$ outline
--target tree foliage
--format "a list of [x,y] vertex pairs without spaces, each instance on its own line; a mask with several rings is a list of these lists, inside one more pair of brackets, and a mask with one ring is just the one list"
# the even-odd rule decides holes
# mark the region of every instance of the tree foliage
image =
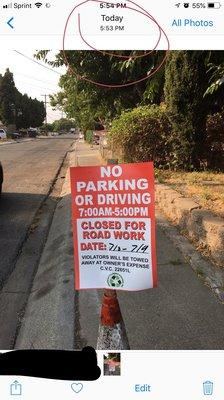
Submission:
[[[224,51],[171,51],[166,62],[160,70],[151,78],[150,75],[161,62],[164,55],[164,51],[155,51],[148,55],[144,52],[134,51],[116,52],[117,55],[126,55],[127,59],[114,57],[95,51],[66,51],[66,57],[69,62],[70,67],[60,80],[61,91],[53,96],[51,100],[54,107],[62,108],[67,114],[69,118],[74,118],[78,126],[85,131],[94,129],[98,122],[110,128],[112,123],[113,140],[119,145],[125,140],[127,159],[145,159],[152,156],[153,146],[160,148],[161,156],[166,165],[187,170],[204,168],[208,164],[205,146],[207,142],[208,130],[206,130],[206,122],[209,115],[215,115],[221,112],[224,106],[224,94],[223,75]],[[160,132],[160,115],[155,116],[157,122],[153,121],[153,116],[157,111],[152,111],[151,105],[159,105],[166,103],[163,111],[168,119],[170,130],[164,130],[164,134],[170,137],[162,137],[166,151],[153,141],[156,137],[155,127],[158,121],[158,136]],[[94,81],[113,84],[133,81],[147,75],[149,76],[149,80],[124,88],[101,88],[80,78],[88,78]],[[54,67],[65,65],[63,52],[58,53],[54,61],[48,61],[48,51],[42,51],[37,54],[38,58],[50,63]],[[147,115],[146,125],[142,117],[148,107],[151,116]],[[127,134],[126,118],[130,127],[135,133],[136,137],[133,136],[131,131]],[[214,149],[212,136],[210,138],[208,148]],[[154,151],[155,162],[160,163],[158,153]],[[154,134],[150,136],[150,127],[146,126],[150,122]],[[136,117],[134,125],[132,125],[132,117]],[[135,57],[141,54],[146,57]],[[137,130],[138,125],[142,130]],[[218,130],[221,124],[217,124]],[[139,112],[135,111],[138,106]],[[137,154],[134,145],[138,150]],[[213,161],[210,165],[214,165]]]
[[[126,56],[127,60],[111,56],[95,51],[66,51],[66,56],[70,65],[70,69],[61,77],[60,81],[61,91],[51,98],[51,102],[53,107],[63,108],[69,118],[74,118],[83,130],[93,129],[96,122],[104,124],[109,122],[124,110],[133,108],[138,105],[146,104],[159,103],[163,95],[164,69],[152,79],[124,88],[105,88],[99,87],[79,78],[80,77],[88,78],[96,82],[112,84],[124,84],[141,78],[150,74],[161,60],[163,56],[163,52],[154,52],[150,55],[140,58],[134,58],[140,54],[145,55],[146,52],[129,51],[123,52],[116,52],[116,54]],[[41,51],[36,55],[38,59],[43,59],[55,67],[63,65],[65,61],[63,55],[63,51],[58,53],[54,62],[50,62],[47,57],[48,51]]]
[[175,155],[177,166],[187,169],[199,168],[200,164],[201,150],[205,136],[207,111],[204,96],[207,87],[206,76],[206,67],[207,53],[203,51],[171,51],[166,65],[165,82],[165,100],[172,127],[172,132],[176,143],[175,150]]
[[65,118],[60,118],[62,119],[57,120],[52,123],[54,133],[55,132],[68,132],[71,130],[69,129],[75,128],[75,124],[74,120],[70,120]]
[[62,118],[58,120],[53,121],[55,122],[44,124],[42,125],[41,130],[47,132],[52,132],[63,133],[63,132],[67,133],[72,129],[76,128],[76,124],[74,120],[70,120],[66,118]]
[[7,125],[16,125],[17,129],[23,128],[34,127],[39,127],[43,122],[46,115],[44,103],[32,98],[25,94],[21,94],[16,87],[14,81],[13,74],[7,69],[4,75],[0,75],[0,118],[3,123]]
[[0,75],[0,117],[1,121],[5,124],[14,124],[15,120],[16,108],[16,104],[18,101],[19,93],[16,88],[14,83],[13,74],[7,69],[4,75],[5,76]]

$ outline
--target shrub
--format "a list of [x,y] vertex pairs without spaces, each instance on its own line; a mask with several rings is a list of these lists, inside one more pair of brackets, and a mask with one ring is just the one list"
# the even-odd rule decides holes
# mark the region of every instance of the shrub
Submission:
[[[135,108],[131,111],[123,112],[120,117],[114,120],[108,136],[110,146],[115,156],[122,159],[125,162],[135,162],[148,161],[152,160],[157,168],[169,169],[176,170],[185,169],[186,165],[180,164],[179,155],[179,145],[177,142],[175,133],[173,132],[168,113],[165,106],[148,106]],[[200,168],[220,171],[224,171],[224,110],[207,118],[206,132],[201,152]],[[123,157],[118,157],[120,153]]]
[[123,112],[121,116],[113,121],[112,126],[108,134],[109,142],[113,151],[118,152],[122,149],[123,157],[123,162],[142,162],[152,160],[156,167],[169,167],[171,162],[170,158],[171,142],[171,126],[167,116],[165,106],[145,106],[136,108],[131,111]]

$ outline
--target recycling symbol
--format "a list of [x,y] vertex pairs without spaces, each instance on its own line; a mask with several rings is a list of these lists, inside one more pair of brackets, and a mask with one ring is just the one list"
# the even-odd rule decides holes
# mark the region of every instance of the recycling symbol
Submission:
[[123,287],[124,281],[122,276],[117,273],[113,273],[108,276],[107,282],[110,287],[116,288]]

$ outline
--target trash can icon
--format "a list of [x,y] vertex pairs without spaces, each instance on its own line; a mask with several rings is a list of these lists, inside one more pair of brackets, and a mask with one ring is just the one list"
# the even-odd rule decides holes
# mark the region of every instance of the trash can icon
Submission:
[[203,389],[204,395],[212,395],[213,393],[213,382],[209,381],[205,381],[203,384]]

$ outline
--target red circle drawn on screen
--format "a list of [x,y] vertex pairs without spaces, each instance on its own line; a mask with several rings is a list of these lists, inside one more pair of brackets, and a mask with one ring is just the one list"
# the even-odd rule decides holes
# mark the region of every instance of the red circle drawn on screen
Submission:
[[99,50],[88,44],[84,39],[81,32],[81,28],[80,13],[78,16],[78,22],[79,32],[82,39],[90,48],[98,52],[111,56],[119,58],[132,59],[141,58],[146,56],[150,54],[155,51],[159,44],[161,39],[162,33],[167,41],[167,49],[162,60],[158,66],[149,74],[136,80],[129,82],[121,84],[113,84],[98,82],[91,79],[83,76],[77,73],[71,65],[67,57],[65,47],[65,43],[68,25],[71,17],[77,8],[91,1],[96,3],[117,4],[112,2],[97,0],[85,0],[74,7],[70,13],[67,19],[63,35],[63,45],[62,47],[64,60],[66,65],[71,73],[75,74],[78,79],[83,80],[90,83],[100,87],[107,88],[117,88],[128,87],[147,80],[157,73],[161,69],[165,62],[167,58],[170,48],[170,43],[167,35],[159,24],[151,14],[143,8],[134,2],[130,0],[127,1],[133,4],[139,8],[140,10],[127,6],[123,9],[129,9],[145,16],[155,23],[159,30],[159,38],[154,49],[142,55],[134,56],[133,57],[121,55],[116,55],[116,54]]

